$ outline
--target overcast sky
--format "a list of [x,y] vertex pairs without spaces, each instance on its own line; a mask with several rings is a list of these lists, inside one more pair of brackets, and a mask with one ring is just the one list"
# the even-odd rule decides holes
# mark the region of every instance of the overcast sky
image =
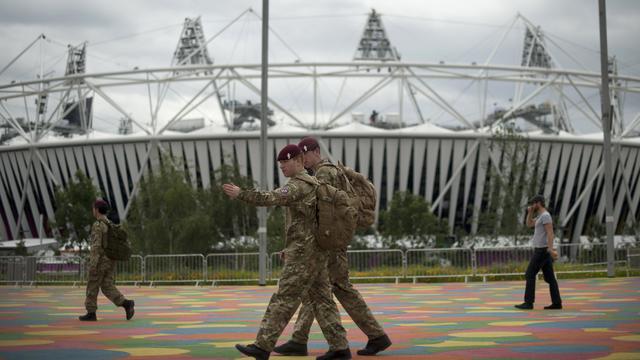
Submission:
[[[402,55],[403,61],[461,63],[484,62],[518,12],[544,30],[560,66],[569,69],[599,70],[598,6],[596,0],[498,0],[466,1],[458,0],[382,1],[349,0],[291,1],[271,1],[270,7],[271,41],[270,62],[309,61],[348,61],[352,59],[368,13],[373,8],[383,15],[382,19],[392,43]],[[40,70],[40,53],[45,60],[45,70],[54,76],[63,74],[67,45],[88,41],[88,72],[155,67],[169,65],[185,17],[201,16],[206,37],[210,38],[249,7],[258,15],[247,14],[209,44],[208,49],[216,64],[239,63],[258,63],[260,58],[260,25],[261,1],[236,0],[232,1],[134,1],[4,0],[0,6],[0,68],[4,67],[42,32],[49,40],[32,48],[0,77],[0,82],[33,79]],[[637,36],[640,32],[640,1],[630,0],[607,1],[609,54],[618,56],[621,74],[640,76],[640,53]],[[519,65],[524,29],[519,23],[507,37],[492,64]],[[113,128],[115,119],[96,120],[96,127]],[[442,84],[442,92],[452,97],[459,91]],[[578,63],[566,56],[560,48],[576,58]],[[307,106],[306,101],[301,100],[294,108]],[[638,97],[630,97],[630,102],[637,105]],[[639,107],[629,103],[633,111],[637,112]],[[585,125],[584,131],[594,130]]]

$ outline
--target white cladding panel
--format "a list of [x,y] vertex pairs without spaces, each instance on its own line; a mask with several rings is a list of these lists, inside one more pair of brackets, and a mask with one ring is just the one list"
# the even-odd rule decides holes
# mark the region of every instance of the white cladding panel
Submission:
[[[119,213],[123,212],[131,198],[131,191],[144,173],[149,171],[148,164],[157,170],[161,156],[165,162],[172,155],[185,164],[193,186],[210,188],[211,169],[218,170],[222,164],[237,164],[242,175],[252,174],[256,183],[260,178],[260,154],[259,139],[254,135],[240,136],[223,134],[205,138],[177,138],[164,142],[157,140],[127,142],[122,139],[109,143],[88,140],[84,143],[56,144],[50,147],[41,143],[32,151],[23,147],[15,150],[0,148],[0,199],[7,223],[3,224],[0,234],[15,237],[19,231],[31,235],[42,213],[52,220],[54,207],[54,184],[66,187],[77,170],[84,172],[107,196]],[[377,206],[379,210],[382,188],[387,202],[391,201],[395,191],[408,191],[423,195],[431,204],[450,183],[438,210],[442,217],[447,218],[450,228],[469,225],[472,233],[476,231],[478,214],[482,211],[486,197],[487,168],[495,165],[504,156],[496,147],[490,157],[487,147],[491,140],[445,134],[441,136],[430,134],[382,134],[377,133],[335,137],[331,134],[324,138],[334,161],[344,161],[371,179],[379,194]],[[602,162],[602,145],[578,140],[530,139],[529,154],[517,161],[538,162],[540,176],[544,176],[543,193],[547,198],[553,215],[560,221],[571,214],[567,220],[568,228],[577,234],[581,234],[589,217],[594,216],[601,222],[604,217],[604,203],[602,195],[602,173],[587,187]],[[640,202],[640,146],[625,144],[619,147],[620,162],[614,169],[615,185],[614,214],[617,222],[632,223],[626,202],[636,211]],[[274,189],[274,177],[278,176],[280,186],[286,182],[275,162],[276,153],[287,143],[295,143],[299,138],[275,137],[267,138],[267,188]],[[18,215],[10,204],[23,205],[20,223],[17,228]],[[510,171],[503,162],[502,171],[507,175]],[[481,141],[480,146],[470,154],[477,141]],[[575,202],[584,191],[585,195],[580,203]],[[21,202],[23,191],[26,198]]]

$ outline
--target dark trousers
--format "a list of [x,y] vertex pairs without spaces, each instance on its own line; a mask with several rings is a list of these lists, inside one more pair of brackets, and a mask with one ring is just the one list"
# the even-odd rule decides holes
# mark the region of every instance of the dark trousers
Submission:
[[551,299],[553,304],[561,304],[562,302],[557,281],[553,269],[553,260],[551,256],[547,251],[547,248],[536,248],[527,268],[525,275],[526,281],[526,287],[524,301],[527,303],[533,304],[535,300],[535,295],[536,277],[539,271],[542,270],[544,277],[544,281],[549,284]]

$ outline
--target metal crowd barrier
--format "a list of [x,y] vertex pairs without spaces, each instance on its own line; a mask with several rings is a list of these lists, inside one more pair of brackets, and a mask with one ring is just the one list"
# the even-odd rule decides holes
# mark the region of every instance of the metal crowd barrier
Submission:
[[[555,267],[555,272],[560,274],[567,273],[584,273],[607,272],[607,245],[604,243],[596,243],[594,244],[562,244],[558,247],[559,253],[559,258],[556,262]],[[614,262],[618,265],[623,265],[627,263],[627,250],[623,248],[614,249]]]
[[227,282],[250,281],[259,281],[259,253],[234,253],[210,254],[206,256],[206,280],[211,281],[214,286],[216,282],[223,281]]
[[116,263],[115,278],[117,283],[132,283],[135,285],[137,285],[144,281],[144,276],[145,272],[144,265],[144,260],[142,256],[138,255],[132,255],[128,261],[117,261]]
[[473,249],[475,257],[475,275],[482,277],[484,282],[490,276],[511,276],[524,274],[527,266],[533,254],[533,248],[529,247],[519,247],[485,248]]
[[144,259],[145,272],[144,273],[145,277],[144,281],[147,282],[152,286],[156,283],[164,282],[168,283],[195,282],[197,286],[206,279],[206,274],[205,257],[201,254],[183,254],[179,255],[147,255]]
[[12,283],[19,284],[24,281],[24,258],[20,256],[0,256],[0,283]]
[[23,282],[31,284],[36,283],[70,283],[76,285],[85,279],[85,264],[83,259],[78,256],[46,256],[40,257],[30,256],[24,258]]
[[[347,252],[351,279],[395,279],[396,283],[401,279],[413,279],[414,284],[419,278],[462,278],[466,281],[472,277],[482,277],[484,282],[489,277],[523,275],[533,252],[532,247],[506,247],[502,248],[449,248],[394,250],[352,250]],[[203,282],[236,282],[257,281],[259,277],[259,253],[247,253],[202,254],[132,256],[127,262],[117,262],[115,279],[119,283],[148,284],[193,282],[197,285]],[[1,256],[0,261],[0,283],[8,284],[63,283],[76,284],[86,281],[86,270],[87,260],[77,256],[22,257],[18,256]],[[563,244],[558,246],[559,258],[554,265],[555,273],[560,274],[594,272],[606,272],[607,265],[606,244]],[[616,266],[626,268],[627,274],[640,268],[640,248],[630,247],[615,249]],[[276,281],[280,276],[284,262],[278,253],[272,253],[267,262],[267,279]]]
[[404,278],[405,270],[405,260],[404,253],[398,249],[392,250],[352,250],[347,252],[350,274],[350,278],[355,279],[395,279],[398,283],[400,278]]
[[415,284],[418,278],[440,278],[463,277],[467,283],[469,277],[474,275],[473,252],[471,249],[410,249],[406,251],[406,269],[405,274],[407,278],[412,278]]
[[270,280],[278,280],[281,274],[282,270],[284,266],[284,260],[283,260],[280,252],[275,252],[270,255],[269,259],[268,268],[268,274],[267,278]]
[[627,276],[631,270],[640,270],[640,248],[627,248]]

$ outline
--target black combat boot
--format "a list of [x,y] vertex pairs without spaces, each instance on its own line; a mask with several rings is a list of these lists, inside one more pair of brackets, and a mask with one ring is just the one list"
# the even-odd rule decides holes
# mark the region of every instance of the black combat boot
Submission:
[[347,360],[352,358],[351,353],[349,348],[343,350],[329,351],[323,355],[316,357],[316,360]]
[[87,312],[85,315],[81,316],[79,316],[79,320],[82,321],[97,321],[96,313],[94,312]]
[[524,303],[513,306],[518,309],[525,310],[532,310],[533,308],[533,304],[531,303],[524,302]]
[[129,320],[133,317],[135,313],[135,309],[134,308],[135,304],[133,300],[125,300],[122,305],[122,306],[125,310],[126,314],[126,320]]
[[285,343],[281,345],[274,348],[274,352],[284,355],[289,356],[307,356],[308,352],[307,345],[298,343],[290,340]]
[[359,355],[369,356],[374,355],[388,348],[392,343],[388,336],[385,333],[385,335],[369,340],[366,345],[364,349],[358,350],[357,353]]
[[238,351],[247,356],[253,357],[258,360],[268,360],[270,356],[270,352],[264,350],[253,344],[248,345],[244,346],[245,345],[236,344],[235,346]]

